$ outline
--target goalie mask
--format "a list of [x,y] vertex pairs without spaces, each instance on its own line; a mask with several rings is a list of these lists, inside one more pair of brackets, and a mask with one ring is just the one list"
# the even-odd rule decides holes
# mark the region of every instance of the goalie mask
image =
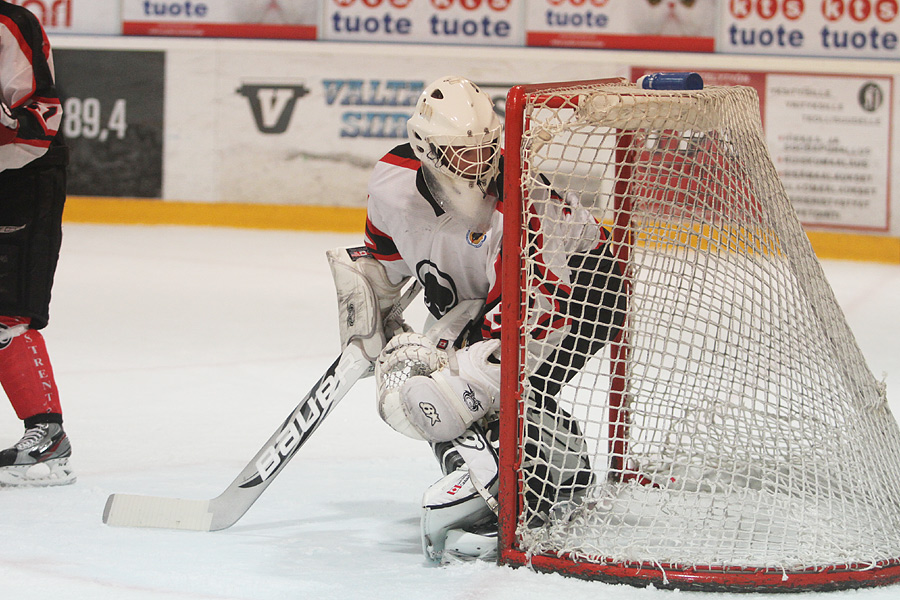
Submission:
[[469,80],[459,77],[444,77],[429,85],[420,96],[413,115],[407,123],[410,144],[423,166],[423,174],[428,188],[440,206],[475,232],[484,232],[490,222],[496,200],[486,198],[488,187],[499,172],[501,125],[490,98]]

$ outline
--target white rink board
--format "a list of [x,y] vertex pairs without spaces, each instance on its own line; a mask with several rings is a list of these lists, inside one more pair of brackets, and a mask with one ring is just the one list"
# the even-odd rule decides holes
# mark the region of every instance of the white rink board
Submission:
[[[212,170],[207,200],[364,206],[367,179],[374,163],[391,148],[406,141],[406,123],[422,87],[444,74],[461,74],[480,82],[491,95],[502,101],[509,86],[525,81],[625,75],[625,66],[615,63],[598,66],[584,60],[561,65],[557,59],[531,62],[527,74],[520,64],[521,51],[490,50],[491,60],[485,59],[486,50],[454,50],[450,58],[430,46],[403,53],[386,46],[328,45],[319,44],[302,46],[278,44],[256,48],[219,50],[215,59],[197,62],[191,51],[169,52],[170,86],[189,85],[210,90],[215,111],[202,115],[209,123],[202,129],[219,133],[207,151]],[[301,85],[308,93],[298,100],[284,134],[264,134],[251,115],[250,99],[234,92],[247,84],[265,85]],[[196,184],[187,173],[183,179],[178,168],[188,160],[169,161],[167,151],[165,197],[186,198]],[[198,128],[192,114],[204,107],[189,96],[179,96],[186,101],[183,109],[172,106],[167,112],[167,130],[188,130]],[[170,150],[194,155],[198,148],[175,146]],[[204,139],[200,133],[188,139]]]
[[[483,85],[502,109],[506,92],[512,84],[628,76],[632,68],[648,67],[663,70],[704,70],[815,75],[827,70],[827,75],[871,76],[894,84],[900,65],[894,61],[802,59],[663,52],[624,52],[575,49],[455,47],[419,45],[205,39],[56,36],[50,39],[57,48],[166,50],[163,200],[364,207],[366,183],[372,164],[395,145],[405,142],[405,120],[411,111],[418,91],[431,80],[447,74],[461,74]],[[896,236],[900,228],[900,190],[890,182],[890,168],[884,186],[890,193],[887,228],[879,227],[881,232]],[[890,165],[900,164],[896,148],[900,135],[899,119],[892,119]]]

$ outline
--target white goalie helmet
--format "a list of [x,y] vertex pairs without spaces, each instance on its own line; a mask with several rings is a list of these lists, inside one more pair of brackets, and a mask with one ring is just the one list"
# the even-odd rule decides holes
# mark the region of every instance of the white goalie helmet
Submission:
[[496,202],[486,199],[487,188],[497,176],[499,169],[501,124],[489,96],[467,79],[455,76],[446,76],[428,85],[418,99],[414,113],[407,123],[409,140],[416,155],[424,166],[423,172],[428,189],[442,208],[476,232],[484,232],[489,224]]

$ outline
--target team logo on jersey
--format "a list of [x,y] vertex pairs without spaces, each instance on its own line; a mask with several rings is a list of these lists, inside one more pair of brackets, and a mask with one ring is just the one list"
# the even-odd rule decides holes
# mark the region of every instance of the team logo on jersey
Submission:
[[438,318],[442,317],[458,303],[458,295],[456,287],[450,276],[443,272],[431,261],[423,260],[416,267],[416,276],[423,286],[425,294],[425,303],[431,314]]
[[243,84],[236,93],[248,98],[257,128],[263,134],[280,134],[285,132],[291,119],[297,99],[309,94],[310,90],[303,85],[256,84]]
[[473,232],[470,230],[467,234],[467,242],[472,246],[476,248],[480,248],[484,243],[486,239],[486,234],[484,233]]

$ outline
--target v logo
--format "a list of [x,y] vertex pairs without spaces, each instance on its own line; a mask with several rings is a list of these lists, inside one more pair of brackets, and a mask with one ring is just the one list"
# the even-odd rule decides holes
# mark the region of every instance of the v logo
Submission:
[[292,116],[296,100],[308,94],[310,90],[302,85],[270,85],[264,84],[256,85],[244,84],[236,91],[248,99],[258,130],[266,134],[280,134],[285,132]]

